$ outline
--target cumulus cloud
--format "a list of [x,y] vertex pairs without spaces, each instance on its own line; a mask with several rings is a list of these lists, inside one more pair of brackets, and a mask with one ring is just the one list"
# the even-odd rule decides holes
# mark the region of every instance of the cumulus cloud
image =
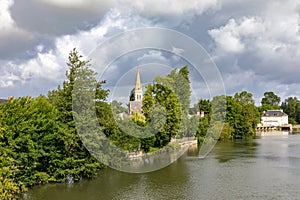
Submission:
[[13,57],[12,54],[18,54],[25,50],[27,46],[27,45],[32,43],[33,39],[34,40],[33,36],[28,33],[28,32],[17,27],[14,21],[11,16],[9,9],[14,4],[13,0],[4,0],[0,2],[0,37],[0,59],[10,59]]
[[150,0],[146,0],[142,1],[138,0],[123,0],[123,2],[131,5],[136,10],[144,15],[153,16],[151,17],[162,16],[176,16],[187,17],[190,15],[198,15],[210,9],[216,9],[218,5],[218,1],[216,0],[204,0],[200,1],[196,0],[188,0],[184,1],[178,0],[161,0],[158,2],[154,2]]
[[142,56],[137,58],[137,61],[141,64],[154,63],[158,63],[163,64],[169,66],[170,66],[170,62],[169,59],[162,55],[162,52],[153,50],[150,51]]
[[[292,94],[294,89],[300,86],[299,76],[300,72],[299,60],[300,56],[300,11],[300,2],[296,0],[288,0],[284,2],[270,0],[262,1],[258,0],[248,1],[222,0],[189,0],[185,1],[177,0],[162,0],[158,2],[147,0],[115,0],[111,1],[93,0],[30,0],[26,1],[18,0],[1,0],[0,7],[0,94],[3,98],[10,93],[22,95],[26,93],[31,94],[37,94],[57,85],[63,80],[66,67],[65,63],[67,59],[69,51],[75,47],[86,56],[105,40],[116,34],[137,28],[153,26],[173,28],[184,32],[202,42],[219,66],[229,92],[245,89],[258,93],[274,88],[275,92],[285,95]],[[154,59],[166,65],[169,61],[165,55],[152,50],[152,52],[140,54],[140,63],[147,63]],[[129,69],[114,63],[110,70],[112,75],[120,74]],[[133,42],[139,42],[135,41],[121,41],[117,47],[111,51],[118,52],[122,49],[128,49]],[[152,34],[152,39],[156,44],[165,42],[169,39]],[[173,48],[173,53],[184,54],[183,47],[178,45]],[[180,57],[173,55],[171,59],[171,66],[180,61]],[[103,55],[109,56],[109,51],[103,51]],[[134,62],[128,59],[128,66]],[[182,26],[186,23],[194,27]],[[43,85],[44,89],[37,87]],[[234,81],[234,77],[239,77]],[[23,87],[28,87],[25,91]]]
[[[36,53],[33,57],[26,60],[1,60],[1,72],[0,77],[1,81],[0,90],[8,87],[16,88],[12,95],[17,93],[21,94],[18,89],[30,85],[34,82],[42,82],[45,84],[45,88],[52,88],[60,84],[64,78],[65,72],[67,68],[66,64],[69,52],[75,47],[87,58],[90,53],[102,42],[106,40],[115,34],[128,29],[136,28],[148,23],[147,21],[138,16],[134,16],[129,13],[124,13],[117,9],[111,9],[105,16],[102,21],[89,30],[82,30],[72,34],[63,35],[54,39],[53,44],[53,48],[49,49],[43,44],[38,44],[33,48]],[[120,69],[114,69],[114,72],[118,71]]]
[[173,28],[179,26],[185,27],[189,25],[196,17],[201,15],[207,12],[213,12],[219,8],[219,0],[188,0],[184,1],[178,0],[163,0],[155,2],[148,0],[142,0],[144,1],[136,0],[121,0],[122,3],[130,7],[133,11],[137,13],[143,17],[148,18],[158,24],[162,27],[166,27]]
[[218,28],[210,30],[208,32],[213,39],[215,40],[218,53],[239,53],[244,51],[245,49],[245,43],[250,40],[252,40],[256,37],[259,37],[259,35],[263,34],[264,30],[264,26],[259,18],[251,17],[250,18],[244,17],[237,23],[235,19],[230,19],[225,26]]
[[[116,0],[105,1],[101,0],[43,0],[44,3],[58,7],[60,7],[68,9],[74,9],[83,11],[87,11],[91,12],[91,11],[99,13],[102,13],[106,11],[113,5],[114,5]],[[34,0],[36,1],[38,0]]]
[[[291,0],[283,4],[282,2],[274,2],[266,5],[264,13],[257,13],[255,15],[234,19],[232,18],[227,21],[226,24],[210,30],[208,32],[214,42],[213,56],[221,70],[225,73],[233,73],[233,77],[243,77],[243,81],[239,82],[239,88],[247,87],[248,88],[255,88],[256,86],[246,82],[248,76],[245,72],[250,69],[253,73],[252,79],[257,83],[264,83],[260,86],[266,90],[270,90],[275,88],[279,89],[287,88],[289,84],[299,84],[300,65],[299,61],[300,53],[300,42],[299,25],[300,20],[298,11],[300,2]],[[273,83],[275,82],[282,87],[271,87],[267,89],[268,82]],[[234,85],[229,82],[228,85]],[[243,75],[238,74],[242,72]]]

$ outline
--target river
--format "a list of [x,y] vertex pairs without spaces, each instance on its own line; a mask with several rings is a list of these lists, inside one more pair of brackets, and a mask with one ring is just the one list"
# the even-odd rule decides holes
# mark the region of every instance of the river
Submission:
[[98,176],[94,179],[73,184],[48,184],[40,186],[36,186],[24,195],[24,200],[85,200],[136,199],[140,200],[145,199],[151,199],[155,200],[160,199],[227,199],[300,199],[300,134],[294,135],[261,137],[250,141],[218,142],[209,156],[204,159],[197,158],[198,152],[197,148],[191,149],[177,161],[165,168],[154,172],[142,174],[133,174],[121,172],[109,168],[100,171]]

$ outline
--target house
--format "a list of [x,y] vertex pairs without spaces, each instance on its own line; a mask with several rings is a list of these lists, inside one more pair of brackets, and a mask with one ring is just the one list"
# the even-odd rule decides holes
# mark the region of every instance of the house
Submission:
[[264,111],[261,117],[261,122],[262,126],[267,127],[277,127],[281,126],[288,125],[288,115],[281,110],[266,110],[268,111]]
[[8,102],[8,99],[0,99],[0,104],[3,103]]

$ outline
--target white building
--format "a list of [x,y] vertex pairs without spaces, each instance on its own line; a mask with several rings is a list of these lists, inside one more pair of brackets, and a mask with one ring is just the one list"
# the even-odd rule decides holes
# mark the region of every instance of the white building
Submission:
[[279,126],[288,125],[288,115],[283,112],[283,110],[267,110],[266,112],[265,110],[261,117],[261,124],[264,126],[276,127]]

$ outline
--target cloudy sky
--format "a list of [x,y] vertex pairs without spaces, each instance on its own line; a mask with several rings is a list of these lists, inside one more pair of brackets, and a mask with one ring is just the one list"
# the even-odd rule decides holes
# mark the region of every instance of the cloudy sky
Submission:
[[[273,91],[283,99],[289,96],[300,96],[300,0],[294,0],[184,0],[162,0],[158,1],[148,0],[113,0],[109,1],[93,0],[0,0],[0,98],[6,98],[10,96],[17,96],[46,94],[49,90],[54,89],[64,81],[68,54],[75,46],[87,59],[97,47],[116,35],[140,28],[154,27],[165,28],[179,32],[191,38],[201,45],[215,63],[220,73],[226,94],[230,95],[245,90],[252,92],[258,104],[265,91]],[[106,87],[112,91],[111,95],[122,92],[129,93],[130,88],[129,84],[137,67],[141,69],[141,76],[144,83],[150,82],[153,76],[167,74],[171,67],[179,67],[190,62],[179,57],[180,51],[184,51],[183,47],[177,45],[171,52],[167,52],[154,49],[144,49],[123,55],[113,62],[106,68],[102,78],[107,80]],[[193,91],[197,96],[208,98],[207,80],[194,72],[191,65],[191,76]],[[152,38],[163,38],[158,34]],[[118,91],[121,86],[126,88]]]

